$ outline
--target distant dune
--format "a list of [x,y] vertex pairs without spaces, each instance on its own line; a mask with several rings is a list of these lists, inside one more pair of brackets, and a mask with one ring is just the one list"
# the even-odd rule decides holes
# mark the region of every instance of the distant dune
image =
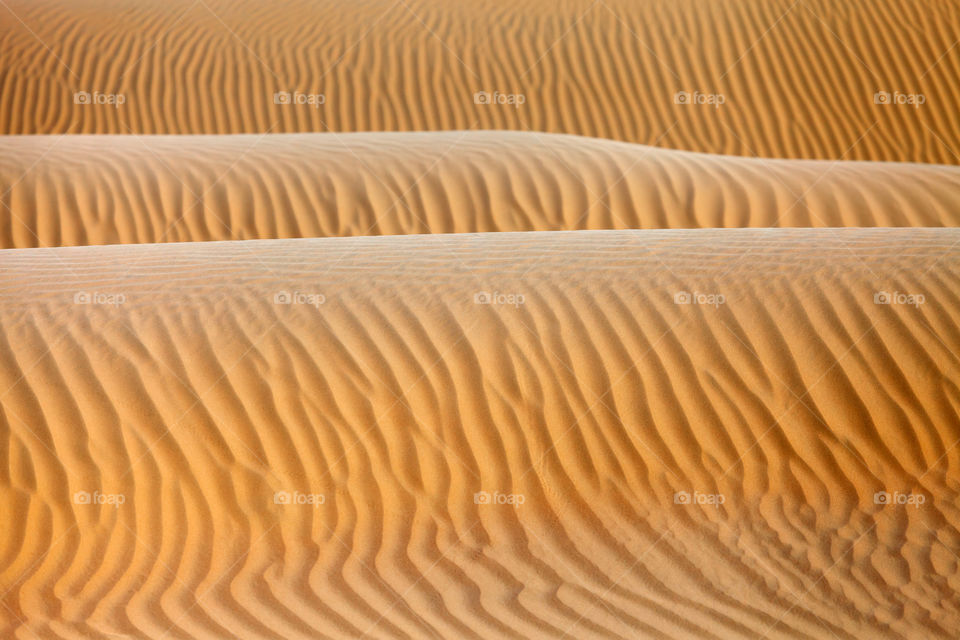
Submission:
[[508,129],[577,134],[703,152],[762,157],[900,161],[957,164],[960,142],[957,110],[960,10],[953,2],[814,0],[564,0],[560,1],[430,0],[139,0],[133,3],[110,0],[5,0],[0,10],[0,133],[248,133]]
[[398,133],[205,136],[7,136],[0,144],[0,191],[6,217],[0,228],[0,244],[3,248],[94,244],[499,231],[649,228],[747,227],[952,226],[960,225],[960,168],[934,165],[751,159],[682,152],[575,136],[512,132]]
[[616,231],[264,241],[18,250],[0,252],[0,410],[4,431],[0,595],[0,637],[34,637],[313,638],[371,637],[716,638],[948,638],[959,628],[958,511],[960,229]]

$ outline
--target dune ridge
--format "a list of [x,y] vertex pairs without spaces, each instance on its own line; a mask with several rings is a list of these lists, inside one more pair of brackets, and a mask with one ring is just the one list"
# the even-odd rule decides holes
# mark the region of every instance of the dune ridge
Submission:
[[[265,3],[242,0],[147,0],[119,5],[109,0],[7,0],[0,9],[4,27],[0,41],[0,134],[112,133],[175,134],[513,129],[585,135],[673,148],[742,156],[898,161],[957,164],[960,135],[956,110],[960,13],[953,3],[888,0],[759,0],[748,2],[706,2],[699,0],[591,0],[495,2],[451,2],[447,0],[370,0],[346,3],[333,0],[281,0]],[[76,103],[76,92],[123,96],[123,105]],[[277,91],[323,97],[323,104],[276,104]],[[923,104],[875,104],[876,93],[924,97]],[[684,90],[691,96],[723,96],[722,105],[678,103],[675,96]],[[474,95],[498,93],[523,104],[477,104]]]
[[960,168],[911,164],[750,159],[685,152],[574,136],[520,132],[461,132],[204,136],[6,136],[0,145],[0,248],[18,248],[102,244],[501,231],[546,231],[592,229],[738,227],[956,226],[960,221]]
[[[960,625],[958,536],[960,229],[733,229],[509,233],[27,249],[0,251],[0,475],[0,507],[13,517],[0,531],[0,636],[254,638],[432,637],[737,638],[949,638]],[[881,491],[928,498],[923,505],[875,503]],[[277,504],[277,493],[324,496],[323,504]],[[77,503],[77,492],[114,497],[113,503]],[[724,495],[723,504],[700,504],[697,496]],[[498,503],[515,494],[523,504]]]

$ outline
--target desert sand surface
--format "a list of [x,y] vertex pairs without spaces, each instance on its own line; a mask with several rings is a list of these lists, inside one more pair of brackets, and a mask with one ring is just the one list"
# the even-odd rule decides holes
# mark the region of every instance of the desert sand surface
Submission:
[[[0,9],[0,133],[147,133],[196,134],[507,129],[576,134],[673,148],[741,156],[897,161],[957,164],[960,142],[957,110],[960,10],[954,2],[815,0],[563,0],[555,3],[542,0],[280,0],[262,3],[249,0],[83,0],[5,0]],[[290,93],[290,104],[274,103],[277,92]],[[474,101],[478,91],[490,94],[487,104]],[[90,102],[76,103],[79,92],[87,92]],[[687,103],[676,101],[679,91],[688,93]],[[886,103],[875,103],[876,94],[888,94]]]
[[958,547],[960,229],[716,229],[507,233],[23,249],[0,252],[0,418],[3,424],[0,633],[3,638],[423,638],[950,638],[960,626]]
[[960,616],[960,3],[946,0],[0,0],[0,640],[298,640],[387,639],[958,640]]
[[960,167],[901,163],[773,160],[701,154],[562,134],[465,131],[461,132],[184,136],[7,136],[0,147],[0,199],[5,209],[0,232],[0,248],[17,248],[105,244],[475,232],[645,228],[949,226],[960,225]]

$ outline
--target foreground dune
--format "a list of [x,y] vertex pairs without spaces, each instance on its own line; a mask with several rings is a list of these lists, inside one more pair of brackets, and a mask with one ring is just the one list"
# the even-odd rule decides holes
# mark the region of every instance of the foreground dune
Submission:
[[578,134],[681,149],[746,156],[900,161],[957,164],[960,136],[957,117],[960,14],[952,2],[813,0],[566,0],[562,2],[466,0],[274,0],[140,0],[134,3],[108,0],[4,0],[0,12],[0,133],[241,133],[394,130],[514,129]]
[[296,240],[39,249],[0,252],[0,506],[0,637],[332,638],[354,637],[951,638],[959,627],[960,369],[960,229],[821,229],[781,230],[616,231]]
[[429,133],[306,134],[255,136],[7,136],[0,146],[0,191],[4,207],[0,212],[0,248],[152,242],[468,232],[642,228],[880,226],[955,226],[960,224],[960,167],[887,163],[763,160],[683,152],[574,136],[512,132],[439,132]]

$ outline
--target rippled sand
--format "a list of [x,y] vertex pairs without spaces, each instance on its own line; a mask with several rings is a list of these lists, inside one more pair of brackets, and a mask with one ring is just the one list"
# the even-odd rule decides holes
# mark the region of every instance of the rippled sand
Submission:
[[9,214],[0,228],[0,247],[9,248],[98,244],[468,232],[648,228],[910,226],[955,226],[960,224],[960,168],[940,165],[755,159],[684,152],[583,137],[529,132],[461,132],[202,136],[8,136],[0,150],[0,192],[4,192]]
[[817,0],[521,0],[517,2],[425,0],[137,0],[4,0],[0,13],[0,639],[100,639],[582,638],[954,640],[960,628],[960,164],[957,104],[960,15],[950,3]]
[[[957,119],[959,14],[954,3],[893,0],[560,0],[477,1],[447,0],[142,0],[120,3],[113,0],[6,0],[0,8],[6,30],[0,52],[9,62],[0,66],[0,133],[200,134],[505,129],[577,134],[704,152],[764,157],[899,161],[957,164],[960,142]],[[275,103],[276,93],[288,93],[289,103]],[[923,96],[923,104],[906,104],[910,96]],[[889,103],[876,104],[876,94],[888,94]],[[87,103],[76,103],[78,91],[89,94]]]
[[[614,231],[298,240],[21,250],[0,253],[0,323],[7,504],[19,517],[3,529],[5,627],[48,637],[378,637],[843,637],[948,637],[958,626],[957,404],[960,230],[786,230]],[[881,492],[925,497],[923,505],[874,503]],[[924,297],[921,304],[898,301],[897,291]],[[878,290],[893,295],[893,304],[875,304]]]

